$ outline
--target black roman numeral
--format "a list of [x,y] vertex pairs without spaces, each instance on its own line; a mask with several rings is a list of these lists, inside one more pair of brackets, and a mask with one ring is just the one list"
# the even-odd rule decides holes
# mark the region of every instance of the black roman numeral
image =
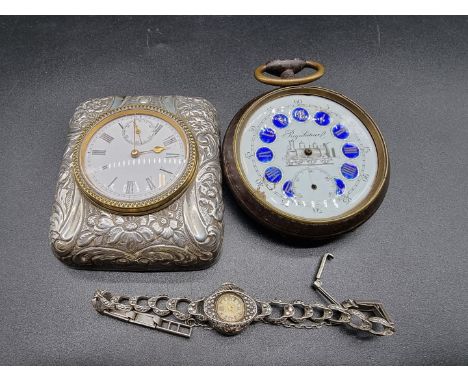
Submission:
[[133,194],[135,190],[135,184],[136,182],[132,180],[128,181],[127,180],[126,188],[125,192],[127,193],[125,194]]
[[164,168],[160,168],[160,171],[162,171],[169,174],[173,174],[171,171],[163,169]]
[[173,136],[171,136],[167,138],[163,141],[164,145],[167,146],[172,144],[176,142],[176,137],[172,135]]
[[150,190],[154,190],[156,188],[152,180],[150,180],[152,179],[148,177],[147,176],[146,181]]
[[106,133],[104,133],[99,137],[108,143],[111,143],[114,138],[115,137],[113,137]]
[[154,128],[153,132],[155,136],[157,134],[158,134],[161,129],[162,129],[163,125],[161,124],[157,124]]
[[111,188],[117,179],[119,177],[115,177],[109,184],[109,185],[106,187]]

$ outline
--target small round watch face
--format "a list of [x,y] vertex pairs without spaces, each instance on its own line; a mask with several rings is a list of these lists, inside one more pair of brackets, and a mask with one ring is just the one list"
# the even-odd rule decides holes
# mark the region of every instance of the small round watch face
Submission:
[[271,208],[285,215],[302,220],[318,220],[335,218],[348,212],[368,197],[377,174],[378,166],[377,150],[372,137],[365,125],[352,111],[331,99],[316,95],[302,94],[292,94],[274,98],[261,104],[248,115],[238,136],[236,145],[237,159],[244,180],[255,195]]
[[130,209],[139,205],[148,207],[177,192],[193,170],[194,164],[193,145],[187,131],[170,116],[160,111],[145,109],[130,108],[115,112],[92,127],[83,137],[79,149],[78,171],[75,172],[81,180],[91,197],[96,196],[103,204],[126,206]]
[[223,321],[231,323],[236,322],[242,321],[245,316],[245,304],[243,300],[238,294],[232,293],[227,292],[220,295],[217,299],[215,304],[215,308],[217,316]]
[[225,283],[221,288],[205,299],[203,306],[204,313],[215,329],[225,334],[235,334],[247,327],[254,319],[257,313],[257,302],[252,298],[245,294],[241,289],[230,283]]

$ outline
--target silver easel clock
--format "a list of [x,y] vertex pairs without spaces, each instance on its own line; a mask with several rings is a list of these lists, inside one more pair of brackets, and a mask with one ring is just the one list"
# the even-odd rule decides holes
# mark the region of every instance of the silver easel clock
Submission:
[[78,107],[70,124],[69,141],[61,167],[51,222],[50,238],[52,247],[57,257],[69,266],[92,269],[147,270],[180,270],[199,269],[209,266],[216,258],[222,241],[223,227],[222,223],[223,211],[219,157],[219,135],[215,110],[207,101],[198,98],[137,96],[133,97],[109,97],[87,101]]

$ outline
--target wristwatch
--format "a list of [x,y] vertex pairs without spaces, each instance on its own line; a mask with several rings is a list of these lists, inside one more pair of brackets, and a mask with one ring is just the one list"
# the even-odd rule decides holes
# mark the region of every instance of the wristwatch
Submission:
[[[166,295],[132,297],[116,295],[100,290],[96,291],[92,300],[94,308],[100,313],[129,322],[189,338],[193,327],[201,326],[215,329],[224,335],[234,335],[239,333],[252,323],[261,322],[292,328],[319,328],[326,325],[345,325],[358,331],[380,336],[388,336],[394,334],[395,326],[381,303],[377,302],[348,299],[340,304],[322,287],[321,276],[326,260],[334,256],[328,253],[323,256],[312,287],[322,294],[330,304],[314,303],[309,304],[299,300],[288,302],[277,300],[266,301],[255,299],[233,283],[225,283],[206,298],[194,300],[185,297],[171,298]],[[182,309],[182,305],[186,305],[186,309]]]

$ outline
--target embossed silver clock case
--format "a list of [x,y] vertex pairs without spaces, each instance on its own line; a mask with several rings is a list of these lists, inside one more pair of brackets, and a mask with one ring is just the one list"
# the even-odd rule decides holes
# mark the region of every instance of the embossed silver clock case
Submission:
[[[163,97],[149,96],[112,96],[86,101],[77,108],[70,122],[69,139],[60,169],[50,228],[50,243],[57,258],[69,266],[88,269],[142,271],[185,270],[203,269],[212,264],[218,256],[223,236],[223,208],[219,154],[219,134],[215,108],[205,99],[174,96]],[[113,209],[101,200],[77,173],[77,150],[87,131],[99,121],[117,111],[133,109],[154,110],[179,122],[190,137],[190,143],[194,145],[195,163],[192,174],[184,176],[177,193],[168,194],[165,200],[155,200],[154,209],[146,211],[139,208],[146,206],[137,204],[126,210],[118,202]]]

